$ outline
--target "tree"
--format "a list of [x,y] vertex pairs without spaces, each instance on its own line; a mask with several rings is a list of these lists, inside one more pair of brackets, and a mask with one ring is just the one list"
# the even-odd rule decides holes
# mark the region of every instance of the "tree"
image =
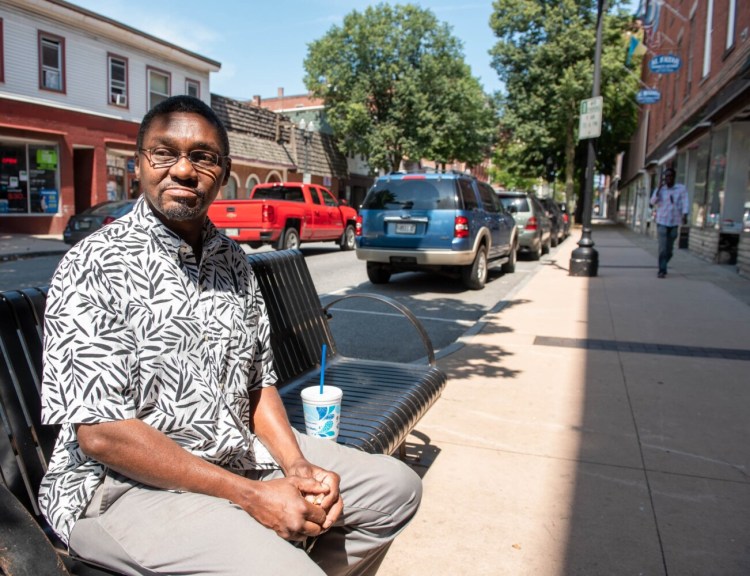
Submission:
[[449,26],[438,22],[432,12],[412,5],[394,6],[381,4],[347,14],[341,26],[333,26],[322,38],[310,43],[304,65],[306,71],[305,84],[314,96],[324,99],[327,119],[345,152],[363,154],[373,167],[385,169],[397,169],[404,158],[420,159],[425,158],[441,163],[456,161],[477,163],[486,156],[492,141],[496,122],[494,108],[463,59],[460,42],[451,35]]
[[[491,51],[493,67],[506,85],[500,102],[501,132],[504,136],[498,146],[496,162],[509,164],[526,176],[543,176],[547,158],[551,158],[565,177],[566,201],[572,200],[576,160],[579,101],[591,97],[596,25],[596,0],[495,0],[490,25],[499,40]],[[621,38],[631,19],[622,11],[617,9],[622,3],[618,0],[610,2],[616,12],[605,14],[602,62],[602,93],[604,103],[602,135],[598,142],[598,170],[610,172],[615,156],[635,130],[637,122],[637,106],[634,100],[639,78],[625,68],[626,49]]]

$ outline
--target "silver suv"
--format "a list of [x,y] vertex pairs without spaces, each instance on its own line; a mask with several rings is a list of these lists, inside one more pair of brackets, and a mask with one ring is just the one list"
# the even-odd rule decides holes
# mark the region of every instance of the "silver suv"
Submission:
[[552,241],[551,222],[544,208],[536,197],[523,192],[496,192],[499,198],[507,210],[512,213],[518,228],[518,246],[519,254],[529,254],[532,260],[538,260],[542,254],[549,253]]

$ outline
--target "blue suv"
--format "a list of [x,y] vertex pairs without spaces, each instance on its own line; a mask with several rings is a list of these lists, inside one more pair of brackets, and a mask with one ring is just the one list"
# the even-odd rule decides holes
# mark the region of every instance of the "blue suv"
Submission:
[[491,186],[467,174],[455,172],[413,173],[399,173],[379,177],[368,193],[361,207],[356,226],[356,252],[358,259],[366,261],[368,277],[373,284],[387,283],[394,272],[428,270],[454,272],[459,274],[466,288],[478,290],[484,287],[490,266],[500,265],[505,273],[515,271],[517,241],[517,232],[514,219],[498,199]]

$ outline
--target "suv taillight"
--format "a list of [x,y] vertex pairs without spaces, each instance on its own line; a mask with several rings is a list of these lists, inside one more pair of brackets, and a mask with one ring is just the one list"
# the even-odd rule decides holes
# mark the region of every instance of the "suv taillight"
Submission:
[[569,221],[569,215],[567,213],[563,213],[563,220],[566,225]]
[[361,236],[362,234],[362,217],[363,216],[359,215],[356,217],[355,224],[355,235],[357,236]]
[[525,229],[528,230],[532,231],[537,229],[537,220],[535,216],[531,216],[527,221],[526,226],[525,224]]
[[262,211],[262,222],[266,222],[270,223],[275,221],[275,211],[274,207],[268,204],[263,204]]
[[102,223],[102,225],[107,225],[115,221],[116,219],[116,218],[112,216],[108,216],[106,217],[105,217]]
[[458,216],[455,218],[454,231],[454,238],[465,238],[469,236],[469,230],[468,219],[463,216]]

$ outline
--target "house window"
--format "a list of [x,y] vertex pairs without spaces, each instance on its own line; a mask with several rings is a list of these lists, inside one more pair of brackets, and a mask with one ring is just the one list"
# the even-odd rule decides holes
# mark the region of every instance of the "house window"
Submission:
[[702,74],[702,78],[706,78],[709,74],[711,69],[711,58],[712,40],[713,24],[714,0],[708,0],[706,10],[707,10],[704,43],[704,48]]
[[64,40],[63,38],[40,32],[39,35],[39,59],[40,87],[43,89],[62,92],[65,92],[64,55]]
[[190,79],[186,79],[185,89],[185,93],[190,96],[197,97],[195,98],[200,98],[200,84],[198,81]]
[[148,68],[148,75],[149,110],[156,105],[170,96],[170,87],[171,79],[168,73],[156,69]]
[[222,197],[224,199],[232,200],[237,199],[237,191],[238,185],[237,180],[233,174],[231,174],[223,190]]
[[109,103],[118,106],[127,107],[127,93],[128,63],[127,59],[112,55],[108,55],[109,69]]
[[[737,8],[737,0],[729,0],[729,4],[727,12],[728,14],[727,31],[727,35],[725,49],[729,50],[734,47],[735,41],[736,16]],[[1,36],[1,29],[0,34]]]

